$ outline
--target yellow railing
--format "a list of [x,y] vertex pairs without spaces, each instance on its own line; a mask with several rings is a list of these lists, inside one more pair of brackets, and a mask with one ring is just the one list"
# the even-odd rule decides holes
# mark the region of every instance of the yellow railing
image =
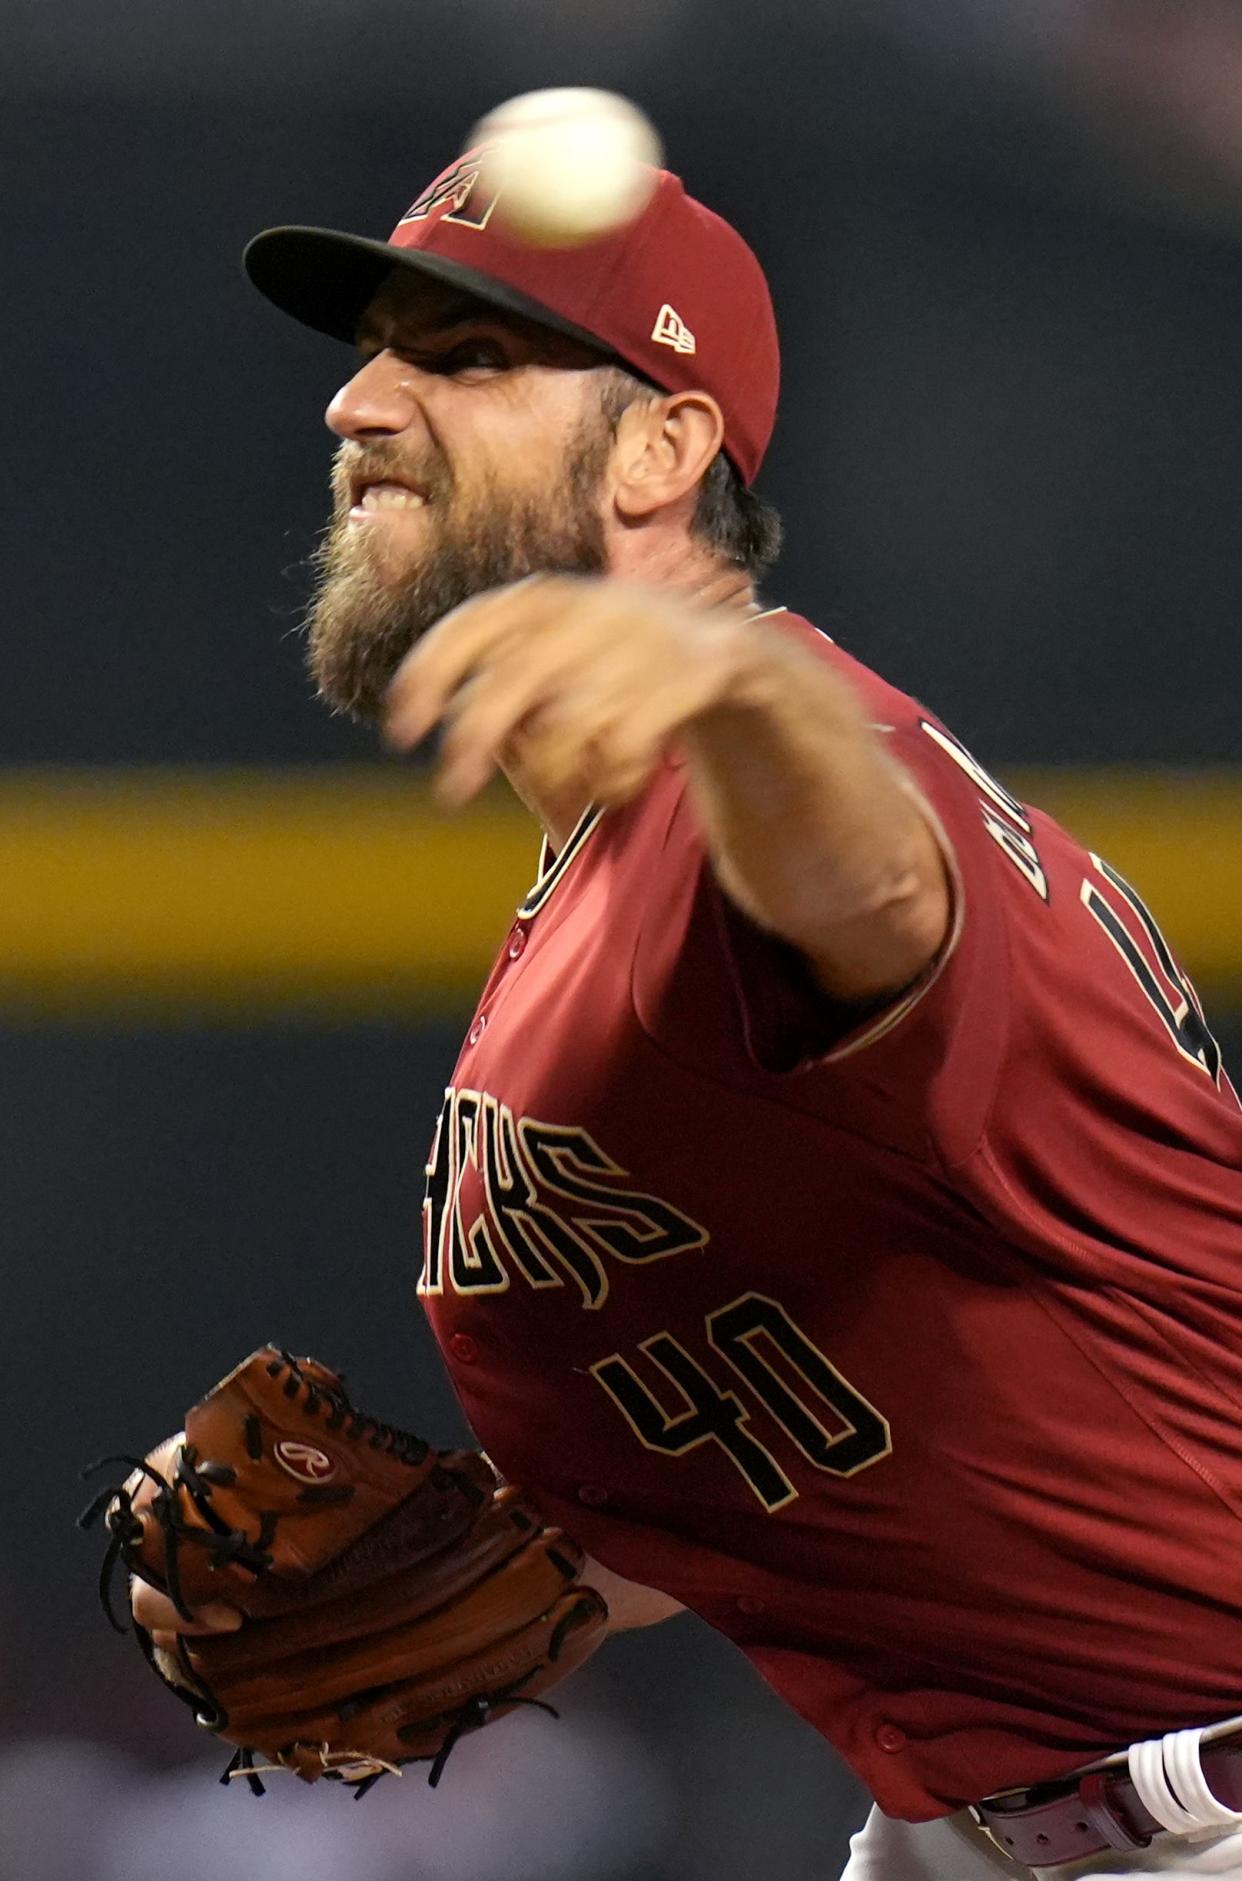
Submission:
[[[439,812],[418,775],[394,766],[289,770],[0,770],[0,1010],[71,1015],[125,1010],[211,1017],[294,1009],[400,1016],[460,1003],[476,986],[533,873],[538,840],[532,822],[501,789],[460,817]],[[1242,771],[1156,773],[1069,768],[1001,773],[1020,796],[1049,810],[1135,882],[1193,976],[1215,997],[1242,1004]]]

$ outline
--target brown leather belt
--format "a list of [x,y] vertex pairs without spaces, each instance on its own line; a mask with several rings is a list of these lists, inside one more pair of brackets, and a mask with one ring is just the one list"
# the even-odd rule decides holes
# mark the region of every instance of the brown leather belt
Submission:
[[[1072,1862],[1109,1849],[1131,1851],[1147,1847],[1155,1836],[1167,1833],[1142,1803],[1123,1759],[1063,1780],[992,1796],[969,1811],[1003,1853],[1026,1866],[1045,1868]],[[1241,1728],[1201,1744],[1200,1761],[1209,1787],[1220,1803],[1242,1812],[1242,1732]]]

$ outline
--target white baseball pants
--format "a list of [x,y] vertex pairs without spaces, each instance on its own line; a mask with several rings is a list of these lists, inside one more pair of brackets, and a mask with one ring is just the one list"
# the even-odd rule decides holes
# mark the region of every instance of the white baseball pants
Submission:
[[1131,1853],[1111,1851],[1053,1869],[1029,1869],[1001,1854],[965,1813],[920,1824],[892,1820],[873,1807],[865,1825],[852,1839],[850,1856],[841,1881],[995,1881],[1006,1875],[1010,1881],[1093,1881],[1096,1876],[1120,1881],[1158,1875],[1164,1881],[1202,1881],[1206,1877],[1234,1877],[1242,1881],[1242,1830],[1212,1830],[1189,1836],[1160,1835],[1148,1849]]

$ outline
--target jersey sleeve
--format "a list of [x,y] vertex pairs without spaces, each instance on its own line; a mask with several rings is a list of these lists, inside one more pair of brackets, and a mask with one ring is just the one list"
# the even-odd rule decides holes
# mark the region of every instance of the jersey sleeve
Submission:
[[[837,1114],[865,1090],[868,1105],[884,1113],[886,1125],[927,1154],[931,1122],[940,1153],[968,1154],[980,1132],[1004,1047],[1009,1005],[1010,876],[1018,872],[991,823],[1020,835],[1025,813],[935,718],[855,663],[812,629],[795,621],[791,626],[858,691],[875,728],[904,774],[941,844],[951,888],[951,928],[935,959],[912,985],[867,1007],[843,1007],[822,993],[804,956],[758,927],[731,902],[715,877],[687,794],[682,795],[669,833],[695,905],[684,921],[689,960],[715,946],[730,989],[724,1022],[735,1029],[748,1067],[786,1102]],[[934,1095],[943,1115],[933,1121],[927,1104]]]
[[[816,1062],[839,1061],[879,1041],[935,992],[950,971],[963,940],[968,900],[964,871],[970,870],[975,833],[967,812],[963,830],[961,808],[934,775],[922,781],[915,766],[926,755],[917,742],[894,728],[885,739],[938,843],[949,887],[950,916],[945,939],[925,969],[907,986],[863,1004],[836,1002],[819,987],[810,963],[797,949],[760,929],[716,884],[708,865],[702,886],[714,904],[722,942],[732,965],[747,1040],[757,1065],[778,1073],[792,1072]],[[973,951],[975,927],[967,951]]]

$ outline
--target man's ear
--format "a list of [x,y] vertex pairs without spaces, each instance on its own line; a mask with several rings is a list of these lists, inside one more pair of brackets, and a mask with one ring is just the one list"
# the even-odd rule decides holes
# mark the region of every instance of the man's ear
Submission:
[[721,448],[724,429],[720,407],[708,393],[693,391],[635,400],[620,416],[613,458],[614,498],[618,512],[629,522],[637,522],[681,500],[695,488]]

